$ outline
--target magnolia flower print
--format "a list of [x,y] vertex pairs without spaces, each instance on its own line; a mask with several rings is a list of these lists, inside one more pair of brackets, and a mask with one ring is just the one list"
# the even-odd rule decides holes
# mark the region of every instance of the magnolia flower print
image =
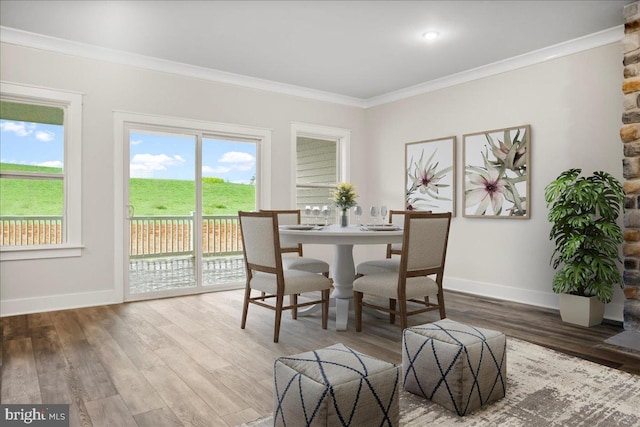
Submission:
[[439,162],[432,163],[438,149],[435,149],[424,163],[424,150],[422,150],[419,160],[415,162],[411,158],[410,165],[407,170],[407,174],[411,185],[407,190],[406,196],[406,210],[413,210],[415,203],[421,201],[426,202],[427,206],[435,207],[437,205],[428,202],[435,200],[451,200],[451,199],[440,195],[440,190],[451,185],[442,182],[448,173],[452,171],[453,166],[451,166],[438,170]]
[[508,216],[523,216],[527,214],[527,196],[521,196],[516,184],[527,181],[527,167],[528,131],[518,129],[512,139],[510,129],[504,131],[502,140],[487,133],[483,134],[487,141],[482,154],[483,166],[466,165],[465,207],[475,207],[475,215],[486,215],[490,205],[494,215],[503,215],[503,206],[505,201],[512,202],[506,210]]
[[506,169],[516,172],[526,173],[526,155],[528,134],[524,132],[520,135],[520,129],[518,129],[512,141],[510,131],[505,129],[502,141],[498,139],[497,144],[489,133],[485,134],[493,155],[495,156],[496,160],[492,162],[497,167],[504,165]]
[[485,168],[471,167],[467,167],[467,188],[465,194],[467,206],[473,206],[478,205],[475,215],[485,215],[490,203],[495,215],[501,215],[505,194],[505,183],[500,175],[500,171],[492,166],[487,162],[485,162]]

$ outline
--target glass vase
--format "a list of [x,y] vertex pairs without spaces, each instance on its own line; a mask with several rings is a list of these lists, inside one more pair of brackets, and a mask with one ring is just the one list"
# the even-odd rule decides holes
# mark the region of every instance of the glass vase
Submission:
[[348,210],[344,209],[341,211],[340,222],[341,227],[347,227],[348,225]]

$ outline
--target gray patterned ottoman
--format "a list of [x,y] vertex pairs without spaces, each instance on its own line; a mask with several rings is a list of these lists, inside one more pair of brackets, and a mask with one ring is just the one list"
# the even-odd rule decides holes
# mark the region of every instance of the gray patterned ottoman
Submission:
[[403,331],[403,382],[405,390],[433,401],[462,416],[466,415],[486,404],[500,399],[505,396],[507,378],[506,343],[505,335],[500,332],[468,326],[448,319],[444,319],[436,322],[408,328]]
[[292,356],[281,357],[276,360],[274,366],[275,393],[274,412],[274,426],[397,426],[399,422],[399,367],[391,363],[357,352],[342,344],[336,344],[329,347]]

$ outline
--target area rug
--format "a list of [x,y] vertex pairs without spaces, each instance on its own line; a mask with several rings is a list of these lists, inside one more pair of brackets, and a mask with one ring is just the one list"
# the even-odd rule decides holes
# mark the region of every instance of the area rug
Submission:
[[[412,427],[435,426],[507,426],[511,427],[564,426],[602,427],[635,426],[640,427],[640,377],[557,352],[534,344],[512,338],[507,338],[507,394],[505,398],[464,417],[460,417],[436,404],[403,391],[400,395],[401,426]],[[260,427],[273,425],[273,416],[269,415],[242,425],[245,427]]]

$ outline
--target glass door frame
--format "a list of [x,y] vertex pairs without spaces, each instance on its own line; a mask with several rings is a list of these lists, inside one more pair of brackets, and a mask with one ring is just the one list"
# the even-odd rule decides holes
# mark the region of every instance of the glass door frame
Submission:
[[[114,197],[115,203],[114,218],[116,243],[114,276],[115,280],[114,297],[120,301],[131,301],[225,290],[238,288],[240,285],[218,286],[203,286],[202,269],[197,267],[195,287],[138,294],[131,294],[129,287],[129,242],[130,234],[128,217],[129,185],[129,130],[148,130],[183,135],[196,136],[196,206],[198,214],[194,222],[195,230],[202,230],[202,203],[201,178],[202,174],[201,147],[203,138],[220,137],[227,139],[251,140],[256,142],[256,209],[266,209],[270,208],[271,192],[271,137],[272,133],[270,129],[186,119],[121,112],[114,112],[114,125],[116,169],[114,176]],[[198,231],[195,235],[195,256],[202,258],[202,234]]]
[[[178,137],[193,138],[194,160],[194,189],[195,193],[193,209],[193,249],[192,253],[195,272],[195,286],[189,285],[182,287],[173,287],[166,289],[141,293],[131,294],[130,275],[126,273],[124,278],[125,286],[124,294],[127,301],[133,300],[148,299],[198,293],[202,291],[202,179],[202,132],[188,129],[181,129],[155,125],[125,124],[125,138],[129,143],[126,149],[126,157],[130,159],[130,142],[132,133],[142,133]],[[127,212],[125,217],[124,238],[125,244],[129,247],[131,239],[131,213],[135,212],[130,204],[130,167],[125,167],[124,201]],[[128,271],[128,266],[131,260],[125,248],[125,255],[127,259],[124,270]]]

